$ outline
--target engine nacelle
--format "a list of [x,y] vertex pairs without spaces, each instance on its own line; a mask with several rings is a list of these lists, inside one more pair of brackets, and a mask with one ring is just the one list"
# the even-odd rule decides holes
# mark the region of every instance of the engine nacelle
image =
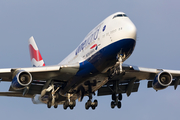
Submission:
[[30,73],[22,70],[17,70],[19,71],[15,71],[12,81],[11,86],[13,89],[18,90],[24,89],[26,87],[31,84],[32,80],[32,77]]
[[152,84],[153,88],[156,90],[161,90],[167,88],[172,82],[172,75],[170,73],[163,71],[159,73],[155,78]]
[[33,97],[35,98],[32,98],[32,102],[35,104],[46,104],[48,100],[48,96],[44,95],[46,96],[41,97],[41,95],[38,95],[38,94]]

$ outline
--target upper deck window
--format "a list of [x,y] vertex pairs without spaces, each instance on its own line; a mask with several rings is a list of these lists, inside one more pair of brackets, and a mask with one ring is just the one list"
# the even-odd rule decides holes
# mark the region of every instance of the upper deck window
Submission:
[[119,15],[115,15],[113,18],[113,19],[117,17],[127,17],[127,15],[125,14],[117,14]]

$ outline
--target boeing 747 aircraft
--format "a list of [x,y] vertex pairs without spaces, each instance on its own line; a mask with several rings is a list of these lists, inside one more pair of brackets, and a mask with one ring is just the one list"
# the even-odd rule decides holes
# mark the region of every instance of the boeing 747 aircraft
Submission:
[[29,46],[31,61],[33,67],[23,68],[10,68],[0,69],[0,75],[1,81],[11,82],[11,84],[8,92],[0,92],[0,96],[7,96],[31,98],[34,104],[47,104],[48,109],[52,107],[57,108],[61,103],[64,109],[68,108],[73,109],[76,105],[76,101],[82,101],[86,95],[89,99],[85,104],[85,109],[91,108],[94,110],[98,105],[98,100],[93,100],[96,90],[98,96],[108,95],[112,95],[111,108],[118,107],[116,108],[121,108],[122,93],[125,93],[128,97],[133,92],[137,92],[141,80],[148,80],[148,88],[152,88],[156,90],[161,90],[166,88],[171,85],[176,89],[179,84],[180,71],[173,70],[159,69],[145,68],[123,64],[124,61],[129,58],[133,51],[135,47],[136,43],[136,27],[124,12],[118,12],[111,15],[104,20],[93,29],[87,35],[84,39],[75,50],[71,53],[62,61],[58,65],[46,66],[44,62],[37,46],[32,36],[29,40]]

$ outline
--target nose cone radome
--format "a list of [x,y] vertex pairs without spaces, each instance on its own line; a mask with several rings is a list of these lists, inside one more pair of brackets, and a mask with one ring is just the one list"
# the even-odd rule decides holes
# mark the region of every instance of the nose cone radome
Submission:
[[135,25],[132,23],[127,24],[127,27],[125,29],[127,30],[125,30],[127,34],[126,34],[128,38],[132,38],[132,39],[136,40],[136,33],[137,31]]

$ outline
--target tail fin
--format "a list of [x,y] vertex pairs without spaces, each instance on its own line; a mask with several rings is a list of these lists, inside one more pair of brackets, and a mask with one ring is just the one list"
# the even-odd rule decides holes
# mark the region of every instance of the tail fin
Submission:
[[29,39],[29,48],[31,60],[31,62],[34,68],[35,67],[45,66],[45,64],[39,51],[34,39],[33,36]]

